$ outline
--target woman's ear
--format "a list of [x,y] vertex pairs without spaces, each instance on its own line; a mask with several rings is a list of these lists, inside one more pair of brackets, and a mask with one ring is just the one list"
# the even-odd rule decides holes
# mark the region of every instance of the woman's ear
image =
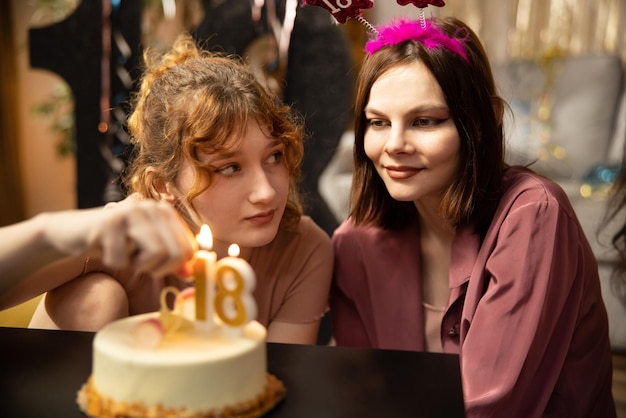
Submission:
[[175,204],[178,200],[179,196],[179,193],[177,189],[173,184],[159,179],[155,179],[154,174],[154,170],[150,167],[146,169],[147,175],[150,179],[151,188],[155,198],[159,200],[165,201],[171,204]]
[[159,200],[165,201],[173,205],[178,201],[178,193],[175,187],[171,183],[167,183],[156,181],[153,186],[159,197]]

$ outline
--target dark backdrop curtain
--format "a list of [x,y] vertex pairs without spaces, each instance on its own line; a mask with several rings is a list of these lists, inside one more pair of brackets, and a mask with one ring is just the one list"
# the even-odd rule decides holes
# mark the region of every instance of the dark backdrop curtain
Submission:
[[0,108],[0,227],[5,225],[23,220],[25,216],[24,202],[22,190],[22,179],[20,171],[19,158],[17,100],[18,102],[17,85],[16,56],[14,42],[12,18],[12,3],[8,1],[0,1],[0,58]]

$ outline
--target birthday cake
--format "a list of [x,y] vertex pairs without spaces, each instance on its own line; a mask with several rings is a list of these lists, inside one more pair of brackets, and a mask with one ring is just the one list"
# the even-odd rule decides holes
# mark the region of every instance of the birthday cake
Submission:
[[[285,389],[281,381],[267,372],[266,353],[266,328],[247,316],[241,321],[238,313],[254,311],[256,306],[239,307],[228,314],[223,308],[224,303],[212,305],[218,308],[215,314],[211,310],[206,316],[210,321],[196,319],[196,309],[207,296],[197,297],[199,285],[181,292],[174,288],[165,288],[161,295],[161,311],[133,316],[111,323],[96,333],[93,343],[92,374],[78,392],[77,402],[81,410],[91,417],[194,418],[225,417],[259,417],[272,408],[284,397]],[[168,293],[175,293],[176,301],[172,310],[166,303]],[[224,299],[219,294],[209,296],[209,301]],[[238,270],[239,277],[246,276],[246,271]],[[231,259],[230,272],[235,272]]]
[[157,348],[137,346],[131,336],[135,327],[143,321],[157,318],[158,312],[131,317],[112,323],[96,334],[93,345],[93,366],[92,375],[79,393],[79,405],[88,416],[97,417],[257,417],[272,408],[283,396],[284,388],[281,382],[266,371],[265,328],[255,320],[247,324],[241,336],[226,335],[221,328],[207,333],[192,327],[163,339]]

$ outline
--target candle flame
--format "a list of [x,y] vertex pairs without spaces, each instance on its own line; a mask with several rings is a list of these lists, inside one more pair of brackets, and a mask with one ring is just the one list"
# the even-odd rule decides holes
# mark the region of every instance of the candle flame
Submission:
[[209,226],[206,223],[201,226],[200,234],[196,235],[196,239],[199,245],[202,249],[211,250],[213,245],[213,240],[212,233]]
[[236,257],[239,256],[240,252],[240,249],[238,245],[236,244],[231,244],[228,249],[228,255],[232,257]]

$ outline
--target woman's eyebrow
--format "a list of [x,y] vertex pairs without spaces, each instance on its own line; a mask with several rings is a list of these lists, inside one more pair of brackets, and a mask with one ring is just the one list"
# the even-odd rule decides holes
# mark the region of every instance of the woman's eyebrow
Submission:
[[[445,112],[449,111],[449,107],[444,104],[422,104],[424,105],[419,105],[412,108],[407,109],[405,113],[410,114],[414,114],[430,112],[436,111],[437,112],[445,111]],[[375,108],[368,105],[364,108],[364,112],[383,115],[385,112],[380,111]]]
[[278,147],[284,145],[284,142],[282,141],[278,138],[267,138],[271,140],[269,140],[267,146],[266,144],[266,149],[270,149]]

